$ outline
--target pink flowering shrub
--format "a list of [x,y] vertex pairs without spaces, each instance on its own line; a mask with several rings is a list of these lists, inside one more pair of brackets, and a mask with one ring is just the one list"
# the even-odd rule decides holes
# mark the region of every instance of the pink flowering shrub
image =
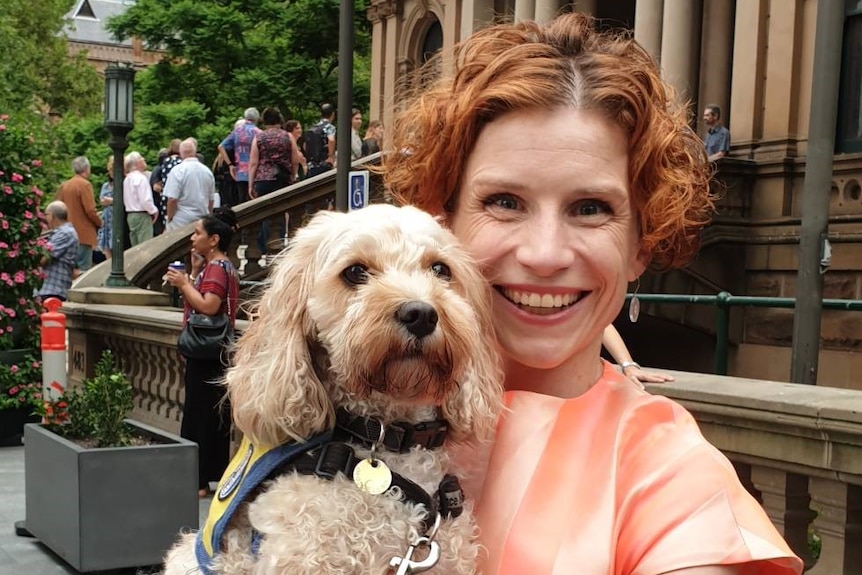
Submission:
[[[43,277],[40,267],[40,260],[47,253],[47,243],[43,236],[46,225],[43,220],[42,209],[44,194],[39,186],[42,163],[36,151],[38,147],[37,141],[25,127],[18,125],[8,115],[0,114],[0,351],[14,349],[39,349],[39,315],[33,299],[33,293],[41,284]],[[30,372],[12,371],[7,364],[2,366],[7,369],[0,371],[0,392],[6,392],[16,384],[32,383],[21,378]]]
[[0,390],[0,409],[23,409],[31,413],[41,408],[43,404],[42,396],[41,365],[31,356],[19,363],[7,364],[0,364],[0,379],[12,383]]

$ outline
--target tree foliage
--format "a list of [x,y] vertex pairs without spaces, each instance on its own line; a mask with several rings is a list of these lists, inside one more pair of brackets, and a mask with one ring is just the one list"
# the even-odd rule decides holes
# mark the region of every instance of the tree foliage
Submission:
[[69,57],[67,39],[62,33],[65,15],[72,6],[73,0],[41,0],[37,2],[26,0],[3,0],[0,4],[0,73],[0,109],[19,111],[37,109],[52,115],[89,114],[98,112],[101,100],[101,82],[95,69],[88,65],[83,54]]
[[[140,101],[149,104],[192,101],[201,105],[206,114],[206,122],[213,123],[249,106],[263,107],[277,105],[286,116],[306,118],[324,101],[336,102],[337,96],[337,73],[339,0],[214,0],[206,3],[195,0],[138,0],[125,13],[110,20],[107,27],[119,39],[137,36],[151,49],[163,49],[168,57],[159,64],[139,73],[138,88]],[[359,65],[368,65],[367,55],[370,49],[370,25],[365,17],[366,0],[355,0],[355,51]],[[357,85],[356,94],[367,98],[368,85]],[[367,76],[361,68],[356,75],[367,83]],[[365,108],[367,100],[357,100]]]

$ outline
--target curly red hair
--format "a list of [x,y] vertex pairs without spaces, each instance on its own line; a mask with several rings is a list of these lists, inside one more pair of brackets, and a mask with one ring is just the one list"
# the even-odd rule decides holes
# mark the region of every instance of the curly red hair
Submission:
[[642,248],[652,255],[652,266],[661,269],[685,265],[698,249],[699,230],[708,222],[714,207],[709,187],[710,169],[702,142],[689,126],[687,107],[677,102],[672,88],[661,80],[660,73],[648,53],[627,35],[595,31],[591,17],[576,13],[563,15],[545,26],[532,22],[498,25],[481,30],[456,47],[452,67],[454,73],[444,77],[417,96],[402,110],[395,122],[392,148],[398,152],[386,155],[381,171],[394,199],[439,214],[453,205],[463,169],[484,125],[513,110],[567,106],[598,110],[622,127],[628,136],[631,201],[639,216]]

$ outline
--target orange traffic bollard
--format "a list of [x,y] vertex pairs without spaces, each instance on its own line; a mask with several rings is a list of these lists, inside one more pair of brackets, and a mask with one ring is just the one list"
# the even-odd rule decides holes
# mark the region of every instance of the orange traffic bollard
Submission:
[[67,383],[66,356],[66,318],[64,314],[57,311],[62,305],[62,301],[56,298],[49,298],[43,303],[47,311],[41,313],[41,338],[43,381],[43,398],[48,401],[56,400],[63,392]]

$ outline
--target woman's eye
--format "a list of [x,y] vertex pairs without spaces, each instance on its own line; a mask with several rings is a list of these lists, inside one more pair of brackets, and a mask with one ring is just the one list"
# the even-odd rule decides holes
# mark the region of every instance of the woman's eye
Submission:
[[367,267],[361,264],[353,264],[344,269],[341,274],[342,279],[349,285],[355,286],[367,283],[369,277],[368,274]]
[[431,269],[434,274],[442,279],[451,280],[451,271],[449,267],[445,264],[441,262],[437,262],[431,265]]
[[577,203],[574,207],[574,213],[578,216],[593,216],[610,213],[610,208],[608,204],[602,201],[596,200],[585,200]]
[[484,201],[484,205],[502,208],[508,210],[514,210],[519,209],[519,201],[514,197],[507,194],[499,194],[488,197]]

